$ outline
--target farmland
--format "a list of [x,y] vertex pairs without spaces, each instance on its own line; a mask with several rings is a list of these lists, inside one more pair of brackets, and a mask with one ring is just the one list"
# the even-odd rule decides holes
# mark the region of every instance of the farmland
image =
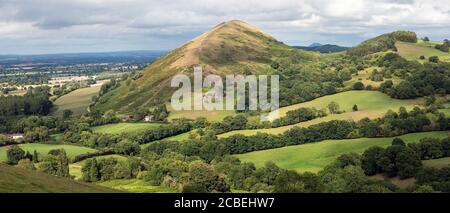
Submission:
[[[420,99],[412,100],[403,100],[393,99],[388,96],[387,95],[377,91],[350,91],[322,97],[308,102],[302,103],[280,108],[279,111],[279,116],[281,117],[285,116],[288,111],[291,111],[302,107],[309,108],[315,107],[317,109],[323,109],[332,101],[337,102],[340,106],[340,110],[345,112],[338,114],[329,114],[328,116],[292,125],[275,128],[251,130],[241,130],[233,131],[219,135],[219,137],[227,137],[235,134],[252,135],[256,134],[258,132],[273,134],[280,134],[290,129],[295,126],[304,127],[332,120],[359,120],[365,117],[373,118],[377,118],[382,116],[389,110],[397,111],[402,106],[409,110],[420,103]],[[358,107],[358,111],[354,112],[353,113],[352,108],[355,103]],[[272,114],[272,119],[274,114]]]
[[98,94],[99,90],[100,92],[101,85],[90,86],[92,87],[83,88],[79,89],[72,92],[57,99],[54,103],[57,108],[57,109],[54,113],[54,114],[59,115],[65,110],[71,110],[74,114],[75,115],[80,115],[86,112],[88,107],[92,100],[92,97]]
[[405,58],[409,60],[417,60],[422,62],[426,61],[424,60],[419,60],[419,57],[423,55],[426,59],[427,60],[430,56],[438,56],[440,60],[445,61],[450,61],[450,53],[446,52],[443,52],[434,48],[434,43],[428,43],[424,42],[414,43],[400,42],[396,42],[396,46],[400,55]]
[[[90,152],[94,152],[97,150],[89,148],[80,146],[68,145],[63,145],[45,144],[34,143],[30,144],[23,144],[19,145],[19,147],[28,152],[33,153],[35,149],[39,154],[46,155],[50,150],[57,149],[63,149],[66,151],[68,158],[72,158],[77,155]],[[5,161],[6,159],[6,147],[0,147],[0,161]]]
[[92,131],[96,133],[111,134],[132,133],[140,132],[145,130],[159,128],[159,127],[164,124],[154,123],[118,123],[114,124],[111,124],[93,127]]
[[[253,152],[244,154],[234,155],[242,161],[255,163],[256,167],[261,167],[268,161],[272,161],[282,168],[294,170],[302,172],[308,171],[313,172],[317,172],[330,163],[340,155],[351,152],[360,153],[373,146],[388,147],[391,143],[393,138],[362,138],[358,139],[336,140],[328,140],[320,142],[301,145],[291,146],[280,148]],[[407,143],[417,142],[422,138],[428,137],[441,138],[450,136],[450,131],[436,132],[416,133],[399,136]]]

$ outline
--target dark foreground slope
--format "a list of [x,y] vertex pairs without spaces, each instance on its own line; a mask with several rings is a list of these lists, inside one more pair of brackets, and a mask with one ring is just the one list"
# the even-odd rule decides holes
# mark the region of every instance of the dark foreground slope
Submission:
[[39,193],[52,192],[65,193],[63,192],[82,193],[93,193],[95,192],[102,193],[121,192],[116,190],[90,184],[75,181],[70,179],[57,177],[45,174],[40,172],[28,170],[0,163],[0,193],[10,192],[19,193],[34,192]]

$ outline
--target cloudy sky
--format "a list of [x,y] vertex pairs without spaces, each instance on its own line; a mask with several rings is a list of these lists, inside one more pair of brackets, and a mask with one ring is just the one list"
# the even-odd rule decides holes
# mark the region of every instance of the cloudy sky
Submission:
[[450,37],[450,4],[448,0],[276,0],[140,0],[0,0],[0,54],[24,54],[74,52],[90,52],[132,50],[169,50],[178,46],[223,21],[234,19],[239,19],[259,27],[279,40],[291,45],[307,45],[313,42],[328,43],[351,46],[376,35],[396,30],[410,30],[418,32],[420,36],[428,36],[435,41]]

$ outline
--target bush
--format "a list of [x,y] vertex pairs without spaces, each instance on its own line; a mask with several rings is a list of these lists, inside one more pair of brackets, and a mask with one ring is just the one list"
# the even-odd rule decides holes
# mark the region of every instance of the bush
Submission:
[[363,90],[365,87],[363,83],[361,82],[356,82],[355,84],[354,82],[353,89],[356,90]]
[[437,56],[433,56],[429,57],[429,62],[436,63],[440,62],[439,61],[439,57]]
[[400,138],[394,138],[392,142],[392,146],[393,145],[405,146],[406,145],[404,141]]
[[24,159],[25,155],[25,151],[23,150],[18,146],[15,145],[13,146],[7,150],[7,163],[11,165],[15,165],[22,159]]

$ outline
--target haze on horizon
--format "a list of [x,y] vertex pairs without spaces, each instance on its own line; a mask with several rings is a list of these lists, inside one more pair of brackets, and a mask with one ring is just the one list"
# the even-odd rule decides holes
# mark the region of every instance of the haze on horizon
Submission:
[[196,0],[189,1],[175,0],[70,0],[0,0],[0,54],[36,54],[78,52],[92,52],[134,50],[169,50],[177,47],[205,31],[224,21],[238,19],[256,26],[289,45],[308,45],[314,42],[336,44],[344,46],[352,46],[362,41],[380,34],[397,30],[409,30],[417,32],[421,36],[427,36],[434,40],[442,40],[450,37],[450,5],[447,0],[281,0],[277,1],[265,0],[251,0],[247,1],[237,0],[220,1]]

